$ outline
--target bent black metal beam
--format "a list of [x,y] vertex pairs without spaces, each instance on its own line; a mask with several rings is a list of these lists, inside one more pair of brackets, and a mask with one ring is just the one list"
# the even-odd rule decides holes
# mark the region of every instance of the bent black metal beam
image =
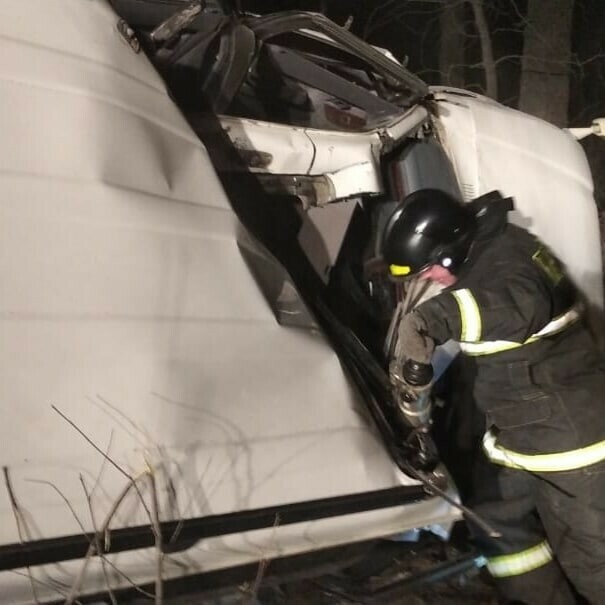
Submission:
[[[374,541],[364,541],[351,544],[318,550],[312,552],[271,559],[263,570],[263,585],[299,580],[304,577],[313,577],[357,562],[362,555],[370,549]],[[259,562],[254,562],[239,566],[197,573],[187,576],[165,579],[163,583],[164,598],[168,598],[189,595],[192,603],[206,603],[214,596],[219,597],[222,590],[247,584],[252,586],[259,572]],[[155,582],[149,582],[136,587],[129,586],[112,590],[114,597],[121,605],[133,601],[140,602],[142,590],[150,594],[155,594]],[[79,595],[77,599],[79,603],[92,603],[107,602],[109,593],[102,591],[94,594]],[[65,597],[44,604],[46,605],[64,605]],[[247,592],[241,591],[242,602],[246,601]]]
[[[163,543],[169,546],[167,553],[187,549],[201,539],[273,527],[277,522],[280,526],[394,507],[430,498],[422,485],[413,485],[270,507],[161,523]],[[72,560],[84,557],[94,536],[89,533],[0,546],[0,571]],[[111,530],[110,548],[101,554],[109,554],[153,547],[156,541],[150,524]],[[99,536],[101,545],[106,541]]]

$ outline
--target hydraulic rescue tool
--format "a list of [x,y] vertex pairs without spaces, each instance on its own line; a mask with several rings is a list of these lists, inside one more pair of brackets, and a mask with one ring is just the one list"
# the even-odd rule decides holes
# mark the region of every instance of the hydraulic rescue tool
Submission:
[[390,370],[390,376],[393,387],[393,395],[399,406],[401,412],[410,426],[422,431],[429,427],[431,419],[431,403],[430,392],[433,375],[432,365],[419,363],[409,359],[402,365],[392,364]]
[[[482,529],[491,537],[500,537],[499,533],[475,513],[460,503],[457,498],[445,490],[442,473],[435,469],[439,461],[437,450],[429,431],[430,422],[418,428],[411,426],[395,402],[399,400],[399,395],[395,396],[395,389],[387,372],[353,332],[343,324],[321,300],[313,299],[314,308],[327,334],[333,338],[335,343],[339,343],[339,354],[364,397],[367,408],[383,438],[384,443],[400,470],[423,484],[428,493],[442,498],[455,507],[462,511],[466,518]],[[424,389],[416,388],[417,393],[426,393],[428,399],[430,384]],[[406,381],[406,388],[400,387],[397,392],[410,388]],[[421,400],[417,407],[424,405]],[[409,375],[416,375],[411,370]]]
[[[389,376],[392,387],[393,400],[397,403],[402,419],[411,429],[406,438],[406,443],[410,465],[406,470],[413,477],[421,481],[436,494],[453,503],[449,497],[435,487],[432,472],[439,462],[439,455],[430,433],[432,408],[431,389],[433,381],[433,368],[431,364],[425,364],[409,359],[405,363],[391,362],[389,369]],[[455,505],[462,510],[467,518],[483,529],[491,537],[497,537],[501,535],[474,513],[456,501]]]
[[392,397],[397,406],[399,414],[403,423],[409,430],[406,441],[412,453],[411,460],[412,465],[419,470],[430,471],[436,467],[439,461],[438,453],[430,434],[432,401],[430,396],[433,376],[433,370],[431,364],[419,363],[408,359],[405,363],[392,362],[389,369],[389,376],[392,387]]

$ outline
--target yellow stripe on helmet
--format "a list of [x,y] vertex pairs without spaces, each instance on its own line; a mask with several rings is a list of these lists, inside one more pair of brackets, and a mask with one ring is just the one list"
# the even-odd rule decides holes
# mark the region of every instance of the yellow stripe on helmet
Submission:
[[407,275],[411,273],[411,268],[410,266],[406,266],[391,264],[389,268],[391,275],[396,276],[403,276]]

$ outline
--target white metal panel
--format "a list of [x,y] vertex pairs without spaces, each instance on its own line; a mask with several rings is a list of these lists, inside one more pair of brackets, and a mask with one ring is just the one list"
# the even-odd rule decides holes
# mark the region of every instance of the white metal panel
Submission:
[[445,145],[453,160],[459,180],[468,199],[495,189],[514,197],[517,211],[515,220],[532,231],[547,243],[568,267],[570,274],[593,305],[603,309],[603,294],[599,228],[591,175],[583,150],[570,134],[539,119],[486,100],[441,92],[438,96],[439,106],[439,122],[444,129]]
[[315,149],[304,128],[296,127],[249,119],[221,116],[220,120],[225,131],[236,148],[241,150],[263,152],[269,154],[270,160],[267,165],[257,171],[278,174],[307,174],[312,166]]
[[[236,222],[205,151],[163,89],[143,54],[135,55],[116,32],[116,18],[104,0],[22,0],[17,3],[0,2],[0,93],[2,99],[0,161],[0,350],[2,421],[0,428],[0,463],[7,467],[15,495],[25,514],[24,540],[73,534],[93,527],[80,477],[93,492],[92,503],[98,525],[129,481],[124,473],[141,478],[143,493],[149,506],[145,475],[152,469],[158,484],[161,520],[230,511],[394,486],[411,480],[398,474],[363,417],[336,356],[320,335],[278,327],[236,247]],[[275,555],[385,534],[454,518],[456,514],[445,503],[434,500],[419,505],[319,524],[309,539],[301,533],[311,527],[275,529],[230,538],[228,547],[220,540],[206,542],[187,556],[187,569],[209,569]],[[0,575],[0,593],[12,603],[32,602],[28,578],[5,572]],[[20,541],[7,488],[0,489],[0,544]],[[138,581],[152,578],[151,553],[126,553],[119,556],[119,565]],[[133,492],[118,513],[111,527],[150,522]],[[55,405],[122,468],[120,472],[50,406]],[[46,570],[53,576],[71,582],[64,574],[78,567],[78,562]],[[48,588],[48,577],[36,570],[39,593],[58,595]],[[96,564],[86,588],[98,588],[103,574]],[[166,576],[184,573],[167,558]],[[285,547],[274,536],[284,534]]]
[[324,282],[328,284],[330,271],[335,263],[352,216],[358,202],[353,200],[343,202],[337,202],[321,207],[312,207],[302,213],[302,224],[298,238],[300,244],[315,269]]
[[273,174],[325,176],[330,183],[334,201],[364,194],[379,194],[385,192],[381,177],[380,155],[398,142],[416,131],[429,115],[424,107],[416,106],[395,117],[387,125],[362,132],[352,132],[287,126],[256,120],[221,116],[221,122],[232,142],[239,150],[265,152],[270,159],[265,167],[253,168],[256,172]]

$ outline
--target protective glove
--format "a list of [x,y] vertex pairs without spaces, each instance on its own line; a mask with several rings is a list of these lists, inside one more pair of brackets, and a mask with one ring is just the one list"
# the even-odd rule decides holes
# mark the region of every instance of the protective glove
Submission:
[[425,322],[421,315],[413,311],[404,316],[399,326],[398,333],[398,341],[395,352],[395,358],[400,364],[406,359],[410,359],[421,364],[430,364],[435,348],[435,341],[427,334],[427,327]]

